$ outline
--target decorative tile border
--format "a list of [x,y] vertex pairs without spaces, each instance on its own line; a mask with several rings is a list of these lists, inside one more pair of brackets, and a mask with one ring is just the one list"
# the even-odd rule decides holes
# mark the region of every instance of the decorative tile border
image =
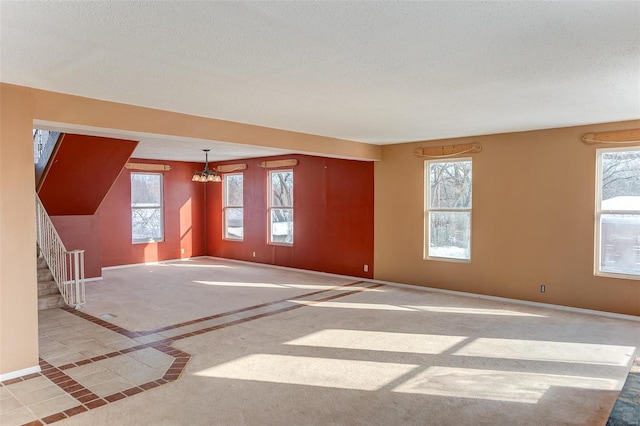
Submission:
[[78,401],[80,405],[58,413],[47,416],[41,419],[43,424],[49,424],[63,419],[89,410],[107,404],[107,402],[75,380],[66,374],[59,368],[54,366],[40,358],[40,365],[42,369],[41,374]]
[[[56,367],[45,360],[40,358],[41,372],[1,382],[0,386],[6,386],[39,377],[45,377],[78,401],[79,405],[25,424],[23,426],[50,424],[64,419],[120,400],[177,380],[181,376],[192,355],[170,346],[175,341],[282,313],[323,302],[347,296],[383,286],[382,284],[371,284],[349,291],[302,303],[289,306],[231,321],[173,337],[142,344],[132,347],[88,358]],[[172,363],[161,378],[112,394],[102,398],[65,373],[66,370],[148,348],[152,348],[174,358]],[[130,331],[101,319],[72,308],[61,308],[66,311],[97,325],[132,339],[182,327],[275,305],[289,301],[303,299],[365,283],[362,280],[308,293],[302,295],[234,310],[160,328],[155,330],[138,332]]]
[[[382,286],[382,284],[373,284],[359,289],[326,297],[324,298],[312,301],[308,301],[303,304],[298,304],[259,314],[244,318],[213,326],[204,328],[193,332],[190,332],[157,342],[155,343],[166,342],[171,343],[176,340],[180,340],[186,338],[213,331],[244,323],[258,319],[275,315],[315,304],[358,293],[370,289],[374,289]],[[282,303],[280,302],[274,302],[273,304]],[[295,299],[286,299],[290,301]]]
[[292,300],[297,300],[333,291],[344,289],[344,288],[364,283],[364,281],[355,281],[349,283],[327,289],[320,290],[289,298],[282,299],[271,302],[264,303],[234,310],[197,319],[177,324],[168,326],[153,330],[137,332],[142,336],[159,333],[173,329],[195,324],[206,321],[232,315],[282,303]]

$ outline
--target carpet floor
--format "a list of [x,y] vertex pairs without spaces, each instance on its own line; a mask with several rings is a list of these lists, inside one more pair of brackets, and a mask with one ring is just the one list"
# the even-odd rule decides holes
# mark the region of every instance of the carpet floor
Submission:
[[[51,354],[43,358],[43,374],[33,380],[67,381],[75,402],[47,419],[67,425],[380,425],[605,425],[640,348],[640,328],[638,322],[440,293],[211,259],[193,261],[104,271],[104,280],[87,284],[87,304],[81,311],[57,310],[40,315],[41,329]],[[61,339],[55,330],[67,321],[85,338]],[[24,383],[3,384],[3,398],[18,398],[11,389]],[[69,355],[60,346],[75,345],[73,358],[53,359]],[[20,408],[34,414],[25,401]],[[108,378],[108,384],[98,383],[100,377]],[[89,345],[86,336],[97,336]]]

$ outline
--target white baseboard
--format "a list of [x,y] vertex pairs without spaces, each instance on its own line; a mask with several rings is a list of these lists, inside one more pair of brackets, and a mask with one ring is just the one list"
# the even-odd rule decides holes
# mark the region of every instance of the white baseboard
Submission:
[[501,302],[563,311],[590,315],[594,315],[616,319],[640,322],[640,316],[635,316],[595,310],[538,302],[485,295],[423,286],[379,280],[315,271],[254,262],[232,259],[209,256],[203,256],[203,258],[241,263],[256,266],[295,271],[328,276],[352,280],[364,281],[398,287],[453,295]]
[[101,276],[99,277],[97,277],[85,278],[85,282],[90,282],[99,281],[103,280],[103,277]]
[[41,369],[39,365],[37,366],[31,367],[6,373],[0,374],[0,382],[24,376],[35,373],[40,373]]
[[640,316],[636,316],[588,309],[538,302],[494,296],[443,289],[414,285],[378,280],[367,280],[373,282],[391,286],[423,290],[430,292],[440,293],[500,302],[514,304],[557,310],[590,315],[594,315],[616,319],[635,321],[640,323]]
[[[195,257],[184,258],[170,259],[161,261],[157,261],[140,263],[120,265],[105,267],[100,268],[103,270],[112,270],[128,268],[144,266],[148,266],[159,265],[169,263],[186,261],[207,258],[207,256],[197,256]],[[102,279],[102,277],[99,278]]]

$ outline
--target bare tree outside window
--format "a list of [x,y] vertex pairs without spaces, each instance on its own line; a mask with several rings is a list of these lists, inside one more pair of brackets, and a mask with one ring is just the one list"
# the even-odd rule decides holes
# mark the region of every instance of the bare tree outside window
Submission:
[[425,215],[428,245],[426,249],[427,257],[446,258],[465,260],[470,260],[470,243],[472,192],[472,171],[471,160],[452,160],[448,161],[426,161],[427,185],[427,210]]
[[131,198],[132,220],[132,240],[134,243],[151,242],[163,241],[163,220],[162,209],[163,201],[162,178],[162,174],[131,173]]
[[279,170],[269,172],[270,191],[269,204],[270,228],[270,243],[293,244],[293,170]]
[[619,151],[607,152],[602,154],[602,200],[606,200],[621,196],[629,196],[640,197],[640,151],[635,150],[631,151]]
[[628,275],[640,275],[640,150],[636,148],[606,149],[598,150],[598,190],[599,198],[597,203],[596,222],[598,241],[598,251],[597,268],[598,272]]
[[224,175],[223,198],[224,234],[224,239],[237,240],[242,240],[244,227],[243,218],[243,173],[228,174]]

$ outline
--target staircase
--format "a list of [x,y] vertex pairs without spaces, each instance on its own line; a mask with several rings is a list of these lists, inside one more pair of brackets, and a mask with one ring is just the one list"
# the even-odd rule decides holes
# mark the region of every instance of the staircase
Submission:
[[66,305],[56,283],[53,278],[46,261],[38,248],[37,253],[37,271],[38,293],[38,310],[42,310],[62,307]]
[[[85,301],[84,250],[76,250],[68,251],[65,247],[39,197],[36,194],[36,218],[38,258],[44,258],[44,262],[37,261],[39,287],[40,294],[40,281],[42,281],[41,296],[45,300],[41,302],[39,296],[39,309],[47,309],[67,305],[78,309]],[[55,281],[58,290],[62,296],[62,302],[58,301],[50,281]]]

